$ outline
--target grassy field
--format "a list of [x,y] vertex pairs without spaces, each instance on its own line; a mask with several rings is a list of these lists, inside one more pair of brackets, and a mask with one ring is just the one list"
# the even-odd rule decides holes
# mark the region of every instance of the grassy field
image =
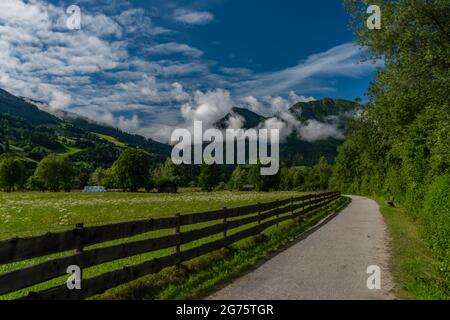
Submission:
[[393,208],[386,205],[386,200],[381,198],[377,198],[382,213],[388,226],[392,238],[391,247],[391,264],[396,286],[395,289],[396,296],[402,299],[418,299],[422,300],[435,299],[450,299],[450,279],[446,278],[444,274],[439,271],[439,263],[434,257],[421,237],[417,222],[402,208]]
[[191,213],[208,211],[225,207],[233,207],[260,202],[268,202],[279,199],[285,199],[300,194],[296,192],[275,192],[269,193],[247,192],[224,192],[211,193],[195,192],[182,192],[178,194],[138,193],[83,193],[79,192],[63,193],[43,193],[39,192],[19,193],[0,193],[0,239],[9,238],[15,236],[34,235],[52,231],[66,230],[72,228],[78,223],[83,223],[87,226],[106,224],[116,222],[172,215],[179,213]]
[[[0,193],[0,221],[2,221],[0,232],[0,239],[5,239],[17,236],[36,235],[51,231],[59,231],[73,228],[76,223],[84,222],[86,226],[106,224],[116,222],[172,215],[179,213],[192,213],[242,205],[268,202],[279,199],[284,199],[300,195],[295,192],[275,192],[269,193],[247,192],[215,192],[211,193],[195,192],[183,192],[173,195],[138,193],[99,193],[101,194],[75,192],[71,193]],[[166,249],[118,260],[93,267],[84,270],[84,277],[88,278],[108,271],[143,262],[153,258],[173,253],[173,249]],[[44,257],[0,266],[0,273],[14,270],[33,264],[73,253],[67,252]],[[8,299],[20,296],[31,290],[36,291],[63,283],[67,280],[65,276],[8,295],[0,296],[0,299]],[[139,240],[173,233],[173,230],[162,230],[129,238],[125,241]],[[182,246],[182,250],[221,238],[219,234],[208,238],[196,241]],[[125,242],[123,239],[93,246],[89,248],[100,247]],[[234,230],[234,232],[249,227],[248,225]],[[185,226],[182,231],[189,230],[190,226]],[[195,228],[201,227],[196,224]]]

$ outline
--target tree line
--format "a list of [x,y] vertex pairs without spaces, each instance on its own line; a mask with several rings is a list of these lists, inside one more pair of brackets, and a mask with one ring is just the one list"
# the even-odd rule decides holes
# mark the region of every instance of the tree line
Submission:
[[417,222],[423,236],[442,264],[440,268],[450,280],[450,76],[450,27],[449,22],[450,2],[441,0],[424,1],[420,0],[372,1],[371,4],[379,4],[382,11],[382,26],[380,30],[368,30],[365,26],[365,16],[359,1],[347,0],[346,5],[352,19],[352,24],[358,43],[368,49],[368,58],[384,59],[384,66],[379,69],[368,93],[369,102],[364,113],[352,123],[344,144],[339,148],[334,173],[334,185],[343,192],[385,196],[395,203],[404,207]]
[[236,191],[249,189],[259,191],[292,190],[304,191],[323,190],[327,189],[332,175],[332,167],[323,156],[314,167],[282,167],[277,175],[271,176],[260,176],[261,164],[230,166],[204,164],[199,166],[175,165],[169,157],[162,163],[147,152],[140,148],[128,148],[123,151],[111,167],[98,167],[92,170],[87,163],[71,161],[68,156],[51,154],[42,159],[32,174],[28,176],[21,160],[8,154],[0,155],[0,188],[7,192],[18,190],[63,191],[70,191],[74,189],[80,189],[88,185],[104,186],[110,189],[121,189],[125,191],[136,192],[140,190],[150,191],[167,182],[172,182],[181,187],[198,187],[205,191],[224,190],[231,190]]

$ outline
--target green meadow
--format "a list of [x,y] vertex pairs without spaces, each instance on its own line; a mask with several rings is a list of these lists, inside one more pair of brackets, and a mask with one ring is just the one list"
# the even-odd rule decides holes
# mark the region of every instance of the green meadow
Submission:
[[195,191],[188,189],[176,194],[138,193],[90,193],[72,192],[68,193],[28,192],[0,193],[0,239],[10,238],[16,236],[38,235],[42,233],[66,230],[72,228],[78,223],[83,223],[87,226],[108,224],[117,222],[168,216],[177,214],[202,212],[227,207],[231,208],[244,205],[267,202],[297,196],[299,192],[231,192],[225,191],[208,193]]

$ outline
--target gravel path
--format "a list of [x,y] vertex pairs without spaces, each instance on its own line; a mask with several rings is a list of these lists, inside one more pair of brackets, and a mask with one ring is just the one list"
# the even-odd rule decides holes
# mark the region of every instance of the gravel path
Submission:
[[[291,300],[314,299],[393,299],[391,292],[393,284],[388,267],[389,263],[388,238],[385,224],[377,203],[367,198],[351,195],[352,201],[343,211],[305,238],[291,246],[263,264],[255,270],[243,276],[209,297],[209,299],[228,300],[271,300],[286,299]],[[381,268],[381,290],[369,290],[366,283],[369,276],[366,269],[373,264]]]

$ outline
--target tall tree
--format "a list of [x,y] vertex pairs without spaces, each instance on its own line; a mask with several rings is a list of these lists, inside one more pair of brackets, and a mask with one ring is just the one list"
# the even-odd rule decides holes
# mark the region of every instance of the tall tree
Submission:
[[125,190],[128,190],[135,193],[140,188],[146,187],[149,179],[149,171],[151,164],[151,159],[149,154],[143,150],[138,148],[129,148],[122,152],[118,159],[114,163],[112,168],[117,186]]
[[333,171],[332,166],[328,164],[326,158],[322,156],[319,160],[315,168],[317,170],[319,179],[318,184],[319,184],[319,188],[322,190],[328,189],[330,179],[332,175]]
[[39,164],[34,174],[35,178],[33,180],[38,181],[42,184],[44,188],[54,192],[58,192],[61,188],[66,191],[70,191],[73,187],[74,180],[75,176],[75,172],[73,163],[67,157],[51,154],[42,160]]
[[179,167],[174,164],[170,158],[167,158],[165,162],[164,163],[159,165],[153,170],[152,175],[152,180],[156,186],[162,185],[161,184],[169,181],[172,182],[179,184],[180,176]]
[[97,167],[91,174],[88,182],[90,185],[97,186],[103,186],[106,173],[106,169],[105,169],[102,167]]
[[70,161],[68,157],[60,157],[58,160],[58,164],[59,168],[58,169],[60,177],[61,186],[64,191],[69,192],[74,188],[75,179],[78,170],[79,175],[78,175],[80,187],[86,183],[89,175],[85,173],[83,175],[83,166],[77,167],[77,171],[75,168],[75,164]]
[[279,171],[276,175],[268,175],[270,176],[261,175],[261,164],[260,163],[248,166],[250,167],[248,174],[248,182],[254,186],[256,190],[261,191],[268,191],[275,190],[279,189],[280,179],[280,175]]
[[222,174],[220,168],[217,164],[212,164],[210,165],[206,164],[202,164],[200,169],[200,173],[198,177],[198,185],[205,191],[211,192],[214,188],[216,186],[221,182],[222,178]]
[[294,186],[294,178],[296,170],[295,168],[289,167],[284,167],[280,169],[280,174],[279,172],[280,178],[279,189],[282,190],[292,190]]
[[24,180],[25,171],[21,161],[11,156],[4,157],[0,162],[0,187],[4,189],[7,192],[11,192],[17,187],[21,185]]
[[240,165],[238,165],[233,171],[229,181],[228,183],[228,187],[232,190],[240,190],[247,182],[247,174],[245,169]]

